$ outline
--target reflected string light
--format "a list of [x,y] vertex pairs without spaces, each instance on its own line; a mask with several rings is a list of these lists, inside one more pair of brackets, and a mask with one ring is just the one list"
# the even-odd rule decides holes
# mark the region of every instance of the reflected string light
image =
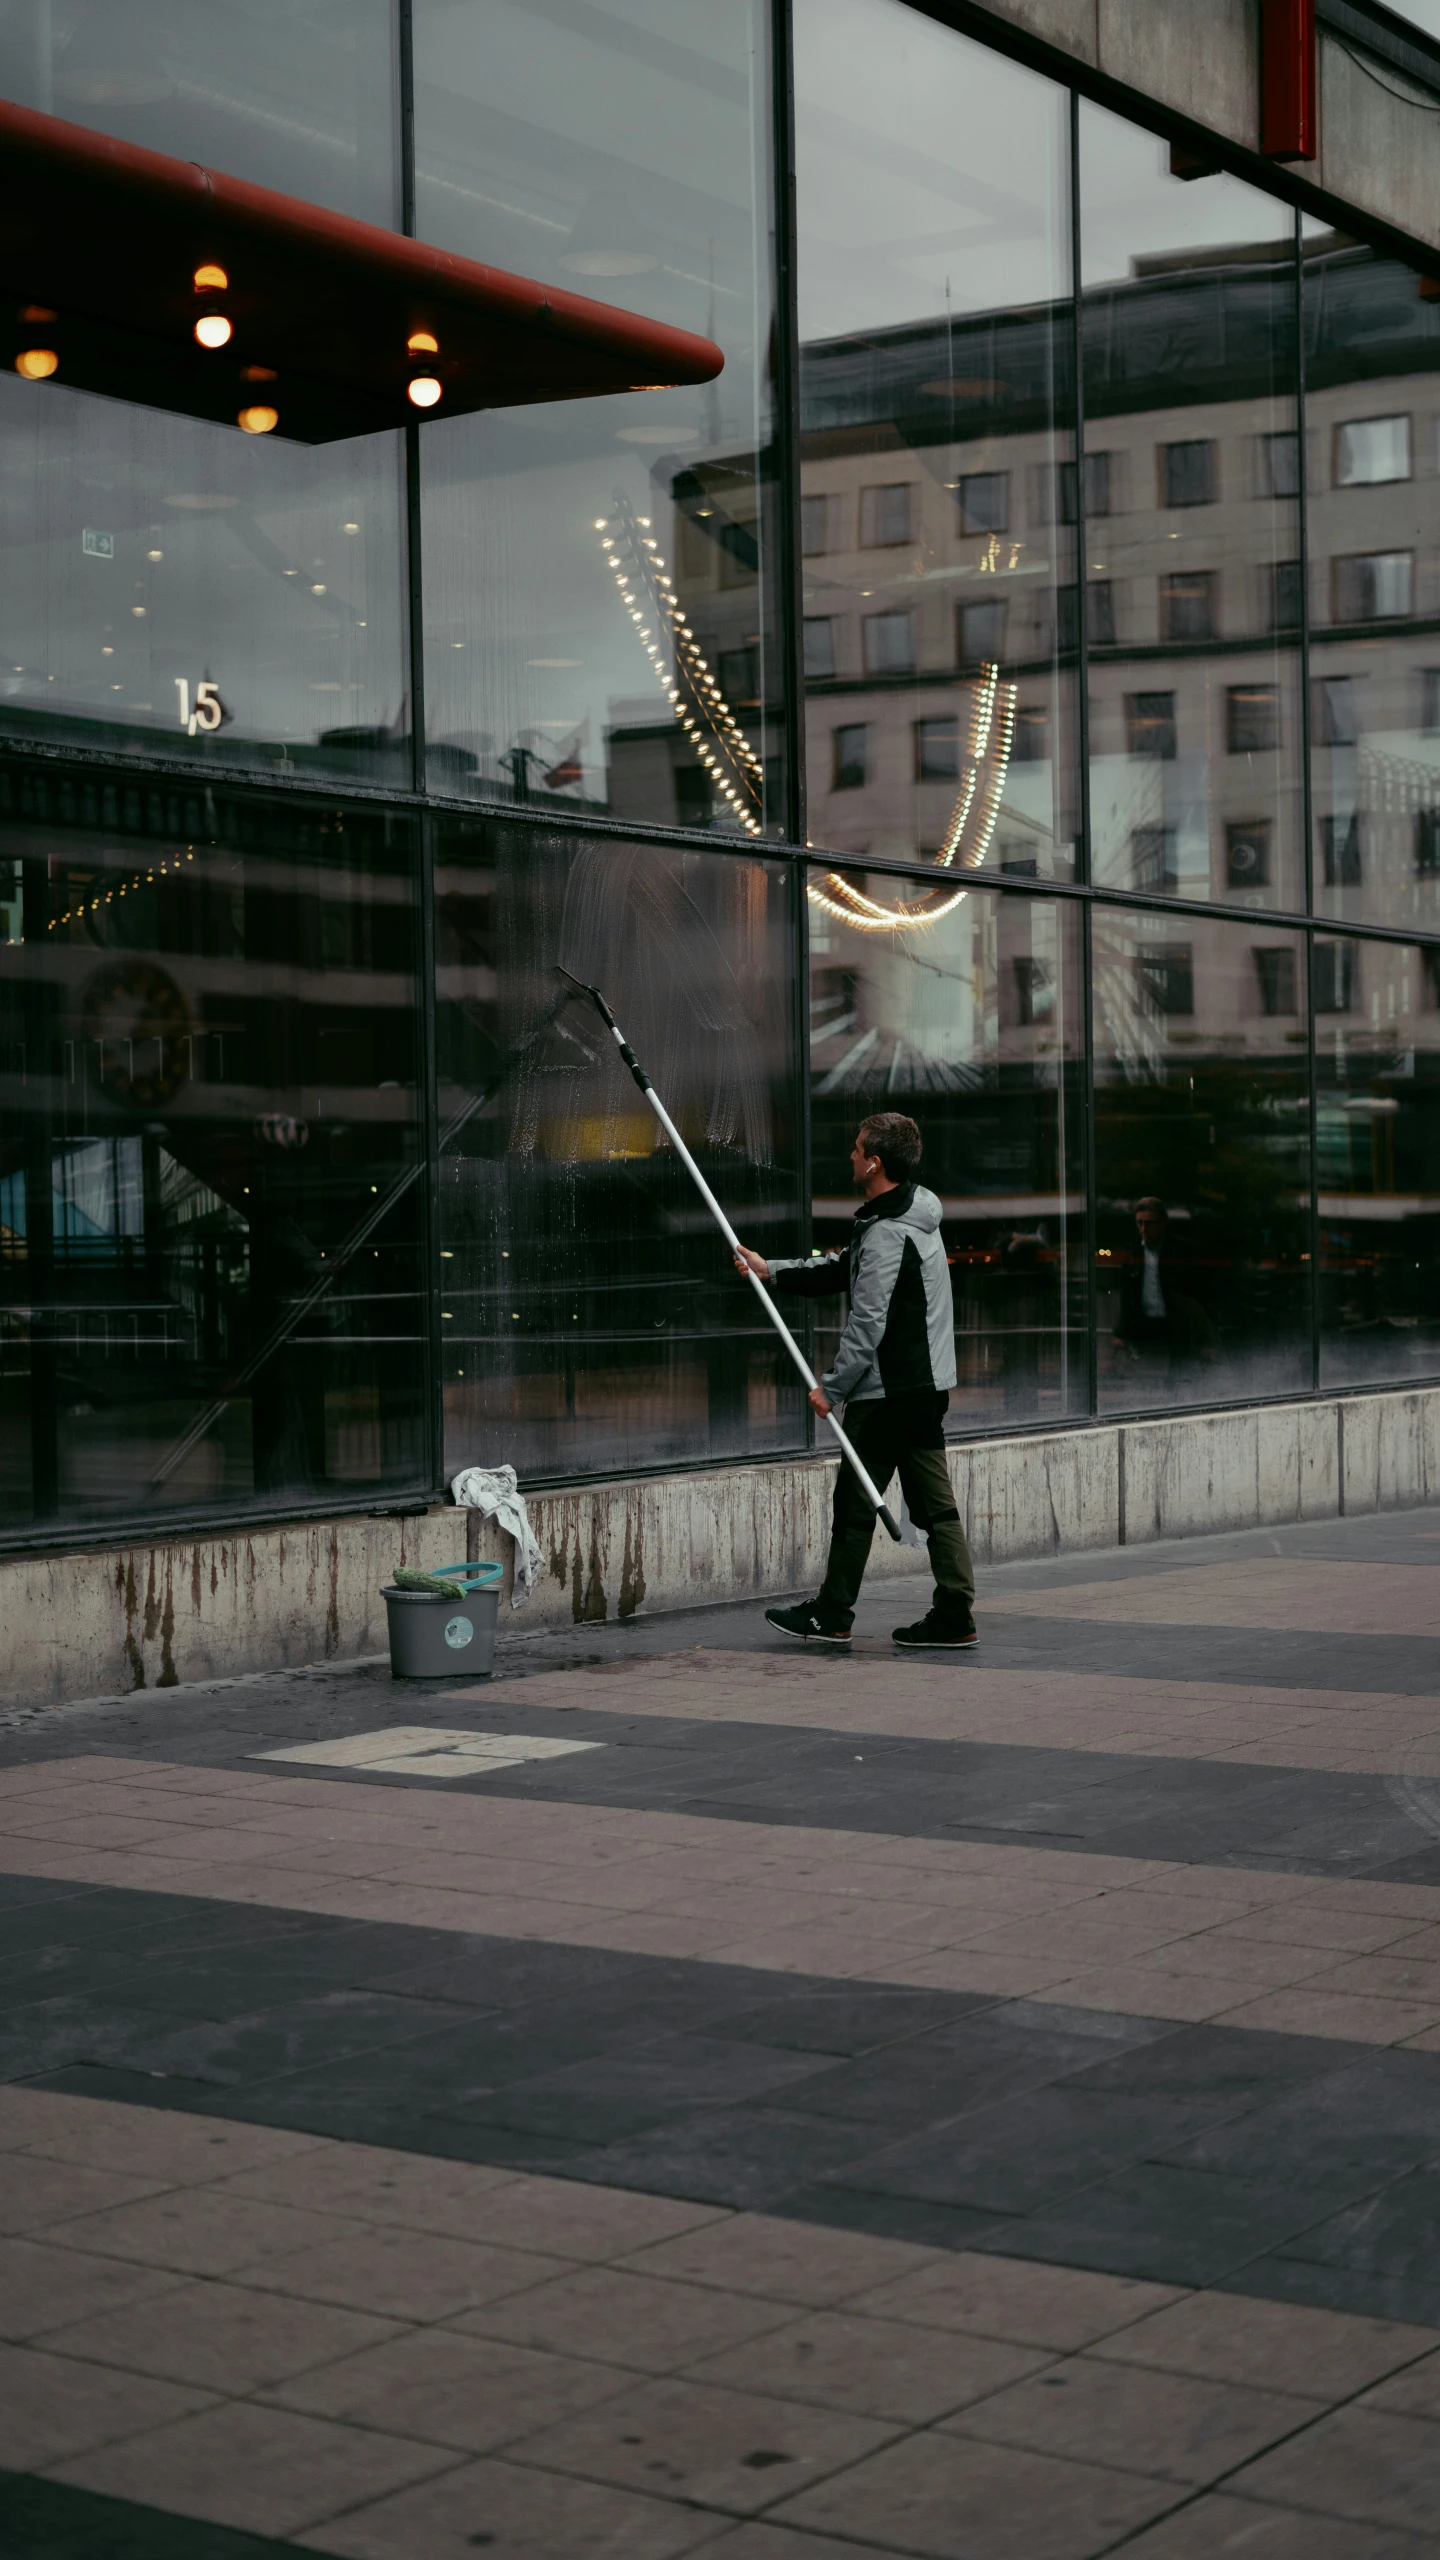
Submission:
[[[987,858],[1004,792],[1013,745],[1018,691],[1015,681],[1002,680],[998,663],[986,664],[972,694],[970,724],[960,788],[936,861],[937,868],[977,869]],[[823,911],[861,931],[888,932],[927,928],[961,904],[967,891],[931,889],[915,899],[877,900],[841,871],[830,871],[807,883],[808,898]]]
[[616,492],[610,516],[594,520],[603,558],[615,581],[618,600],[634,627],[677,724],[717,786],[728,813],[753,838],[762,835],[764,772],[762,761],[728,705],[689,624],[647,518],[636,516],[623,492]]
[[[72,921],[78,921],[132,889],[181,870],[181,860],[177,853],[173,861],[167,860],[123,878],[110,887],[90,897],[48,921],[47,930],[51,931]],[[184,855],[185,862],[194,862],[194,852],[192,847]]]

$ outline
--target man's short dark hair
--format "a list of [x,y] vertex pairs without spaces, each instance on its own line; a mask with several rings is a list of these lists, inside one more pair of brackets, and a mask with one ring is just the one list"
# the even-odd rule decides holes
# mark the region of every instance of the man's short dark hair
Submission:
[[1135,1201],[1134,1214],[1138,1217],[1144,1213],[1155,1216],[1168,1221],[1168,1212],[1164,1201],[1156,1195],[1146,1195]]
[[862,1122],[858,1137],[869,1152],[878,1158],[889,1181],[899,1183],[912,1179],[920,1164],[922,1152],[921,1132],[914,1120],[900,1113],[887,1112],[868,1117]]

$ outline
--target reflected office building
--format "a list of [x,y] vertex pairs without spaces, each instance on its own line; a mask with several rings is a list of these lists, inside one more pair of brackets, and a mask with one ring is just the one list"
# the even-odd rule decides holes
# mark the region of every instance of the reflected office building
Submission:
[[[513,1463],[530,1489],[797,1457],[813,1444],[804,1396],[625,1071],[556,966],[602,986],[747,1242],[785,1254],[844,1239],[850,1141],[868,1111],[917,1119],[955,1283],[958,1437],[1440,1380],[1440,245],[1360,161],[1313,161],[1256,133],[1216,135],[1017,32],[1002,0],[965,34],[898,0],[715,1],[706,12],[468,0],[346,0],[327,14],[111,0],[105,10],[0,11],[6,338],[0,383],[0,1538],[34,1551],[423,1503],[462,1466]],[[1356,0],[1349,38],[1430,117],[1440,105],[1440,41]],[[197,211],[193,164],[224,174]]]

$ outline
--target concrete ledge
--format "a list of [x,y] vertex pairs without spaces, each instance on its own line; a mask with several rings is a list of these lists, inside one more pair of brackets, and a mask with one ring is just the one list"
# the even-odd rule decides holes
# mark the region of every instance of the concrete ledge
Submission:
[[[381,1587],[399,1562],[433,1568],[464,1551],[465,1521],[442,1507],[407,1522],[353,1518],[0,1562],[0,1621],[6,1634],[0,1700],[37,1704],[377,1654],[387,1646]],[[978,1565],[1410,1506],[1440,1499],[1440,1387],[1095,1426],[952,1446],[950,1471]],[[816,1458],[562,1490],[536,1497],[530,1508],[547,1566],[523,1613],[508,1610],[510,1543],[483,1529],[480,1551],[507,1563],[504,1622],[536,1631],[814,1587],[825,1549],[834,1462]],[[884,1576],[916,1570],[923,1556],[878,1538],[871,1571]]]

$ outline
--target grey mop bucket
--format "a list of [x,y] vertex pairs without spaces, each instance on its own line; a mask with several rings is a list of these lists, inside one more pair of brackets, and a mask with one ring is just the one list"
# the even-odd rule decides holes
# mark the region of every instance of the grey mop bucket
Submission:
[[491,1563],[449,1565],[436,1569],[441,1578],[461,1583],[465,1595],[460,1600],[388,1586],[382,1587],[387,1610],[392,1675],[397,1678],[490,1677],[492,1669],[502,1565]]

